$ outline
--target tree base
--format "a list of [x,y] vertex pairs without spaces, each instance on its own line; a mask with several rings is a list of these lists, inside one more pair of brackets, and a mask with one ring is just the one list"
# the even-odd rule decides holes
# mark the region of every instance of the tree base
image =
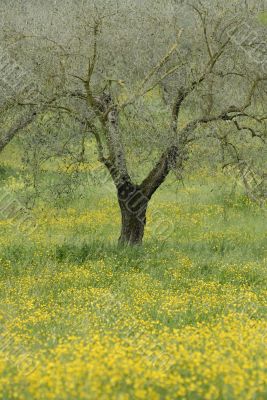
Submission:
[[146,222],[146,212],[148,203],[148,199],[145,198],[141,191],[136,188],[137,187],[132,187],[128,192],[124,198],[120,197],[118,198],[121,211],[121,233],[118,241],[120,245],[127,246],[134,246],[142,244]]

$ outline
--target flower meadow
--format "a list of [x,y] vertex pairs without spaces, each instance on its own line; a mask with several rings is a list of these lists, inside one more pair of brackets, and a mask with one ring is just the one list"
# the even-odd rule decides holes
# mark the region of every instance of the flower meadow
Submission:
[[[0,224],[0,398],[7,400],[72,400],[146,399],[231,400],[267,399],[266,240],[266,210],[244,197],[241,189],[232,194],[231,182],[220,173],[206,178],[201,173],[176,186],[170,181],[154,198],[150,208],[144,247],[129,249],[116,247],[120,218],[115,196],[112,192],[106,194],[98,187],[89,190],[84,199],[75,199],[61,204],[41,203],[31,210],[37,223],[35,231],[19,230],[12,219],[1,217]],[[15,175],[1,180],[1,187],[17,195],[24,189]]]

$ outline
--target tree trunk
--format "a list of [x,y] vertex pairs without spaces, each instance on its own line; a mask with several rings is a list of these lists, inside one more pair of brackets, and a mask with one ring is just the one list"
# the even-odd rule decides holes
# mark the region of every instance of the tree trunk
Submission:
[[119,239],[119,244],[132,246],[142,244],[146,222],[146,212],[148,203],[148,199],[144,195],[138,186],[133,185],[129,182],[125,182],[118,190],[118,199],[120,207],[121,213],[121,233]]
[[5,133],[4,133],[0,139],[0,152],[4,149],[19,131],[25,128],[36,119],[37,115],[36,111],[33,111],[32,113],[24,118],[21,119],[16,125],[12,127]]
[[142,243],[146,221],[145,212],[137,216],[123,207],[121,210],[121,233],[119,239],[119,244],[126,245],[138,245],[142,244]]

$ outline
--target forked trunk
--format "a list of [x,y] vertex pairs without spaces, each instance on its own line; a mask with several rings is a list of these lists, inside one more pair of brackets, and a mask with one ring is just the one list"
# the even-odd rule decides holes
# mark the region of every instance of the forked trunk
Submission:
[[146,212],[148,203],[148,199],[146,198],[138,187],[131,184],[127,183],[118,192],[118,199],[120,207],[121,213],[121,233],[119,239],[119,244],[126,245],[138,245],[142,244],[146,222]]

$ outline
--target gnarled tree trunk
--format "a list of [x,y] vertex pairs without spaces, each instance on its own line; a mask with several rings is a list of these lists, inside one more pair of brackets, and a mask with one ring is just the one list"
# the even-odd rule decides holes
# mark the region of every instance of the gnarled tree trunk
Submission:
[[121,233],[119,239],[119,243],[125,245],[137,245],[142,244],[144,234],[144,230],[146,222],[146,217],[144,212],[137,216],[123,206],[121,206]]
[[118,199],[120,207],[121,213],[121,233],[119,239],[119,244],[126,245],[138,245],[142,243],[146,221],[146,212],[148,203],[148,199],[143,193],[141,189],[136,185],[134,185],[130,182],[124,182],[118,189]]
[[[121,234],[119,238],[119,244],[128,245],[135,245],[142,244],[146,222],[146,213],[149,201],[156,190],[163,183],[171,169],[172,166],[177,162],[178,150],[177,146],[170,146],[162,155],[158,162],[149,174],[140,185],[133,184],[128,174],[123,176],[125,177],[118,182],[115,177],[114,179],[117,183],[117,189],[118,197],[121,213]],[[110,171],[114,172],[114,169],[110,168]]]

